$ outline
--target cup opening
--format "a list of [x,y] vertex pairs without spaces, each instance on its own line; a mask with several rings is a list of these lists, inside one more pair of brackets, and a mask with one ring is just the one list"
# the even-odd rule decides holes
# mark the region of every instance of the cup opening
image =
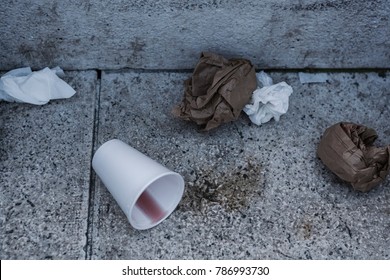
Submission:
[[181,176],[176,173],[168,173],[161,176],[150,183],[138,197],[134,206],[130,211],[130,222],[136,229],[147,229],[153,227],[161,222],[171,214],[180,201],[184,191],[184,182]]
[[153,222],[157,222],[158,221],[165,215],[165,211],[155,199],[149,192],[148,190],[145,190],[140,196],[137,201],[135,207],[137,207],[146,216]]

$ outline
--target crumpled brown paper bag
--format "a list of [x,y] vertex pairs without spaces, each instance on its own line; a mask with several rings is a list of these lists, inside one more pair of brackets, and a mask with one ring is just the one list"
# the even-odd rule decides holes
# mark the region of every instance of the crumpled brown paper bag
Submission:
[[254,66],[248,60],[242,59],[232,59],[228,60],[221,56],[213,53],[203,52],[191,78],[185,81],[185,91],[182,103],[172,109],[172,113],[176,116],[185,120],[191,120],[204,127],[206,131],[218,127],[220,124],[232,121],[237,119],[244,106],[249,102],[253,92],[256,88],[257,84]]
[[375,131],[362,125],[351,123],[341,122],[330,127],[326,130],[318,147],[317,154],[326,166],[339,177],[344,180],[351,183],[354,189],[359,191],[366,192],[372,189],[383,181],[390,171],[390,145],[386,147],[376,147],[372,144],[378,137]]

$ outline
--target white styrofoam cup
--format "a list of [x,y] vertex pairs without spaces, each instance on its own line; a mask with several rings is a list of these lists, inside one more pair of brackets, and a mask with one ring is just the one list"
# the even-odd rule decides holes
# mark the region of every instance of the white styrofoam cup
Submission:
[[181,200],[184,190],[184,181],[181,175],[170,170],[133,148],[119,140],[113,139],[103,144],[96,152],[93,158],[92,163],[93,168],[104,184],[110,192],[126,215],[131,225],[137,229],[148,229],[157,225],[169,216],[174,210]]

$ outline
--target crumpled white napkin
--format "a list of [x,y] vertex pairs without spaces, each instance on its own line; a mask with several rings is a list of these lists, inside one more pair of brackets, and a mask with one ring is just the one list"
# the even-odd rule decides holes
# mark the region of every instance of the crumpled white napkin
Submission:
[[[279,121],[281,115],[285,114],[287,112],[289,104],[289,97],[293,91],[292,87],[285,82],[281,82],[277,84],[273,85],[272,78],[262,71],[256,74],[258,82],[258,88],[253,92],[251,100],[243,109],[243,110],[249,117],[251,121],[257,125],[260,125],[269,121],[273,118],[277,121]],[[260,87],[261,84],[264,87]]]
[[0,101],[2,100],[10,102],[21,102],[39,105],[47,104],[52,99],[69,98],[75,94],[75,90],[56,75],[65,75],[61,68],[57,67],[52,69],[47,68],[47,67],[39,71],[32,71],[30,67],[26,67],[24,68],[19,68],[8,72],[0,78]]

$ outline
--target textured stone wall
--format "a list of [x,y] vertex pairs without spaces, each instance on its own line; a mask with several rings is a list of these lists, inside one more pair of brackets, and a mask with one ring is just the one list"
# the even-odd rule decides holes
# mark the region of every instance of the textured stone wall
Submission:
[[22,66],[30,66],[34,68],[58,65],[66,69],[110,69],[133,68],[160,69],[188,69],[193,68],[202,50],[214,51],[229,56],[241,56],[252,60],[258,68],[388,68],[390,64],[390,6],[388,0],[189,0],[69,0],[65,1],[51,0],[3,0],[0,6],[0,70],[6,70]]

